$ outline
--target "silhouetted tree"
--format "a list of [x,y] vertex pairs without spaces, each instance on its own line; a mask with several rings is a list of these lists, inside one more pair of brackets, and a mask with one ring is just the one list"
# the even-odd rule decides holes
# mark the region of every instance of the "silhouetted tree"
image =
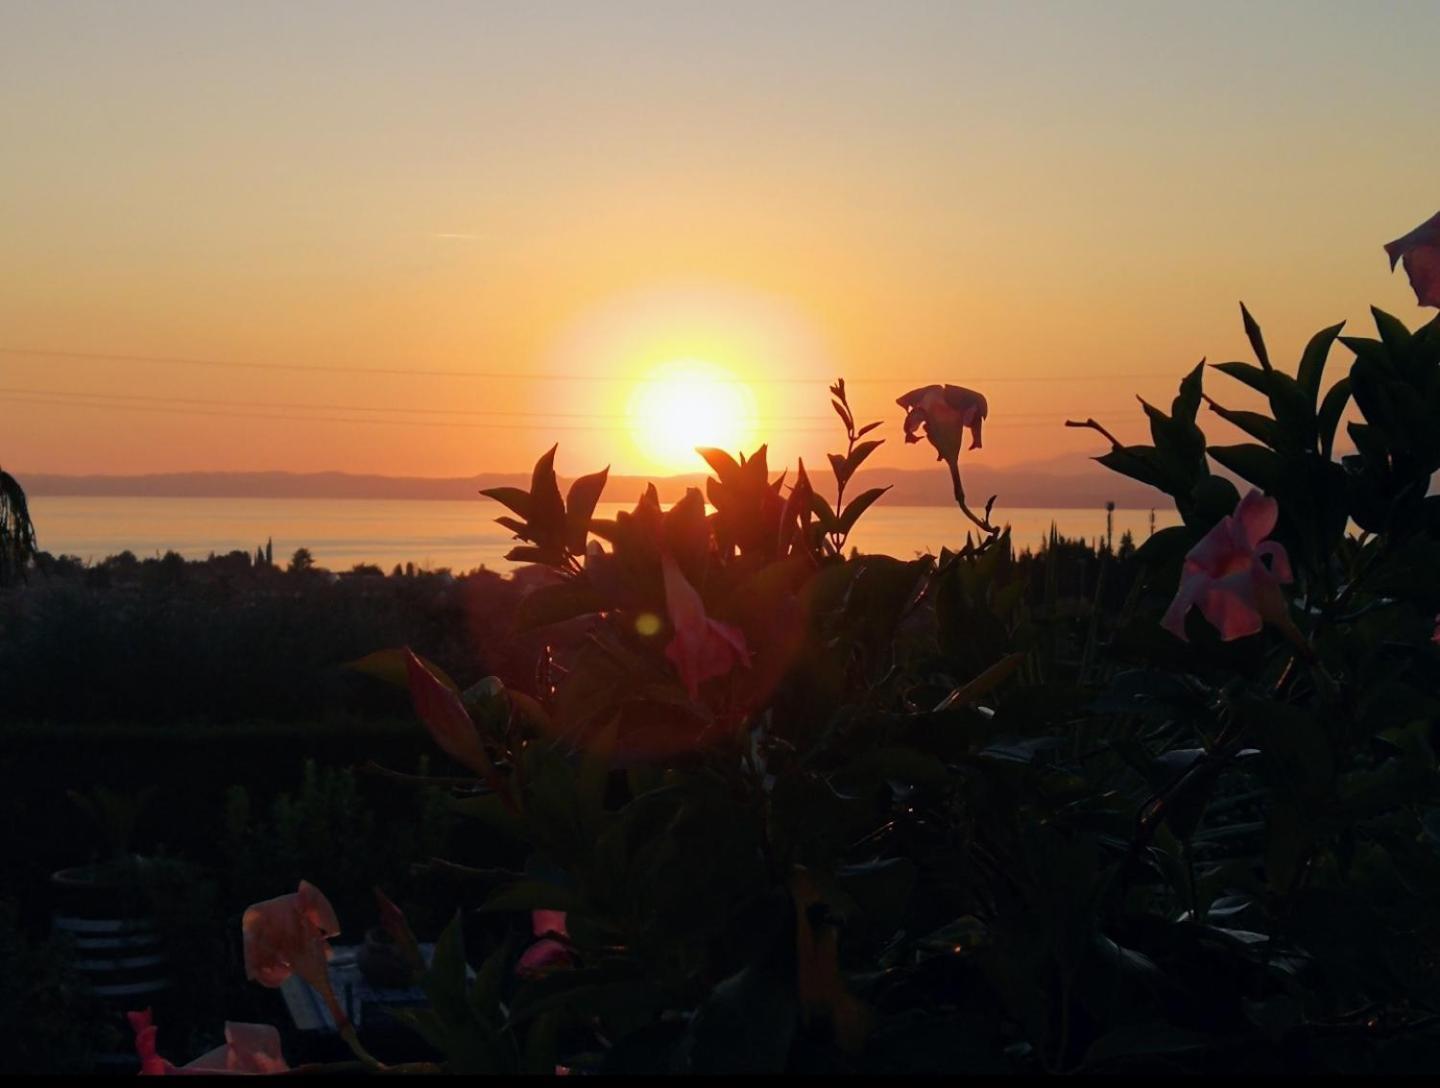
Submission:
[[293,553],[288,570],[293,573],[303,573],[314,568],[314,559],[309,549],[301,546]]
[[36,537],[24,491],[13,476],[0,469],[0,585],[5,585],[24,578],[26,568],[37,553]]

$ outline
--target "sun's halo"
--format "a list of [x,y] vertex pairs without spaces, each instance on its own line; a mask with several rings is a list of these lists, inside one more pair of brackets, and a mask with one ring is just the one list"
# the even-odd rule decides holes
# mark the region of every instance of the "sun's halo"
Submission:
[[717,447],[733,453],[741,450],[753,439],[756,412],[754,396],[746,384],[725,368],[700,359],[673,360],[655,368],[638,381],[630,399],[629,413],[633,439],[643,454],[657,468],[670,471],[684,471],[701,467],[694,451],[698,447]]

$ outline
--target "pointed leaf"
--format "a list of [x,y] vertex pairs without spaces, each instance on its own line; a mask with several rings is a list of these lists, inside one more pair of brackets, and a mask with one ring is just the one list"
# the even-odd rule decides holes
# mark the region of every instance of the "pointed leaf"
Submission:
[[[374,652],[354,661],[346,663],[342,668],[368,674],[400,688],[408,688],[409,682],[406,662],[407,648],[397,647]],[[437,680],[452,691],[459,692],[459,687],[443,669],[425,657],[414,655]]]
[[709,465],[722,483],[728,483],[740,474],[740,466],[730,454],[723,450],[712,448],[697,448],[697,451]]
[[864,461],[879,445],[884,444],[884,439],[870,440],[858,443],[850,453],[847,459],[847,465],[848,475],[852,475]]
[[583,555],[593,512],[608,479],[608,466],[599,472],[579,477],[570,486],[566,502],[567,543],[573,555]]
[[1267,493],[1273,492],[1280,481],[1284,466],[1284,459],[1271,449],[1255,444],[1248,443],[1228,446],[1211,446],[1208,450],[1209,455],[1221,465]]
[[1317,414],[1317,428],[1323,457],[1331,458],[1336,430],[1340,419],[1350,398],[1350,379],[1347,377],[1337,382],[1326,395]]
[[884,421],[875,421],[865,425],[856,432],[856,438],[862,437],[866,434],[881,426]]
[[555,584],[539,586],[527,593],[516,607],[514,626],[517,631],[524,632],[601,611],[604,604],[594,589],[584,579],[572,579]]
[[1242,302],[1241,304],[1242,316],[1245,332],[1263,370],[1269,372],[1273,370],[1263,339],[1260,328]]
[[831,464],[838,484],[842,489],[849,480],[850,469],[844,456],[834,453],[826,454]]
[[847,433],[853,430],[853,418],[847,408],[837,400],[831,400],[832,406],[846,427]]
[[1318,399],[1320,385],[1330,349],[1344,326],[1345,321],[1316,333],[1307,344],[1298,368],[1296,377],[1298,382],[1308,395],[1313,406]]
[[524,519],[529,519],[531,508],[531,498],[529,492],[515,487],[496,487],[480,490],[479,494],[502,504]]
[[1252,364],[1237,361],[1212,364],[1212,367],[1245,384],[1255,390],[1268,396],[1269,387],[1265,372]]
[[890,489],[891,485],[885,487],[869,489],[847,503],[843,512],[839,519],[838,531],[844,534],[848,534],[858,520],[868,508]]
[[1281,442],[1281,434],[1279,426],[1276,421],[1259,413],[1227,409],[1210,400],[1209,407],[1213,412],[1271,448],[1276,448]]
[[825,532],[839,532],[839,523],[834,511],[826,498],[818,493],[811,493],[812,508]]
[[535,539],[557,545],[564,539],[565,527],[565,510],[554,469],[554,458],[559,445],[551,447],[537,462],[533,470],[530,495],[531,509],[528,520],[534,533]]

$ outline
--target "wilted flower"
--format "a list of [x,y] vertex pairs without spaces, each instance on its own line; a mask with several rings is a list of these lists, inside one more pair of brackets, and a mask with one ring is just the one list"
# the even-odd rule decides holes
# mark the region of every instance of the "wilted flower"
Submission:
[[130,1013],[126,1015],[135,1033],[135,1047],[140,1058],[142,1075],[272,1074],[290,1071],[281,1051],[279,1032],[272,1025],[227,1022],[225,1026],[225,1043],[183,1066],[177,1066],[158,1055],[156,1044],[157,1029],[153,1022],[151,1009]]
[[1402,237],[1384,246],[1393,270],[1397,262],[1402,261],[1420,305],[1440,307],[1440,212]]
[[699,685],[704,681],[728,674],[736,664],[749,667],[749,654],[743,633],[732,625],[710,619],[706,614],[699,594],[686,579],[674,559],[667,554],[661,557],[668,613],[675,632],[665,651],[693,699],[699,699]]
[[1227,641],[1258,633],[1266,620],[1287,628],[1292,626],[1279,585],[1291,583],[1293,578],[1287,554],[1282,544],[1264,539],[1274,530],[1279,515],[1276,501],[1253,489],[1238,503],[1234,514],[1226,516],[1197,543],[1186,556],[1178,592],[1161,621],[1163,626],[1178,638],[1186,641],[1185,618],[1192,606],[1198,606],[1206,619],[1219,631],[1222,640]]
[[921,441],[916,429],[925,424],[925,436],[937,450],[937,459],[957,463],[963,439],[963,431],[968,428],[971,434],[970,449],[981,448],[982,421],[988,416],[988,404],[982,394],[963,387],[937,384],[914,389],[897,399],[897,404],[908,411],[904,423],[905,441],[912,444]]
[[528,977],[536,976],[551,968],[569,964],[573,957],[571,950],[565,942],[568,938],[566,911],[534,910],[532,914],[532,929],[535,936],[540,938],[523,953],[516,967],[516,973]]

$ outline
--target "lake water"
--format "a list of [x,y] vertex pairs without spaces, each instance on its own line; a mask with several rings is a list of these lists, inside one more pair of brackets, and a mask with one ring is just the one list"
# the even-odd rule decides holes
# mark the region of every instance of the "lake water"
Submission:
[[[141,498],[36,496],[29,502],[41,549],[94,561],[128,549],[142,559],[173,550],[193,560],[242,548],[252,553],[271,537],[277,564],[287,560],[297,547],[309,547],[318,565],[338,571],[366,561],[388,569],[410,561],[425,569],[448,568],[458,572],[480,567],[506,571],[511,565],[502,558],[513,544],[509,532],[492,521],[504,509],[488,501]],[[954,507],[885,506],[883,500],[866,513],[850,542],[861,549],[905,557],[963,543],[968,522]],[[1066,536],[1096,540],[1105,534],[1106,512],[1102,509],[1015,508],[995,511],[995,521],[1009,524],[1018,547],[1039,545],[1053,521]],[[1149,510],[1115,510],[1114,538],[1129,530],[1141,541],[1149,534]],[[1156,509],[1156,528],[1178,523],[1174,510]],[[596,516],[609,517],[633,504],[601,503]]]

